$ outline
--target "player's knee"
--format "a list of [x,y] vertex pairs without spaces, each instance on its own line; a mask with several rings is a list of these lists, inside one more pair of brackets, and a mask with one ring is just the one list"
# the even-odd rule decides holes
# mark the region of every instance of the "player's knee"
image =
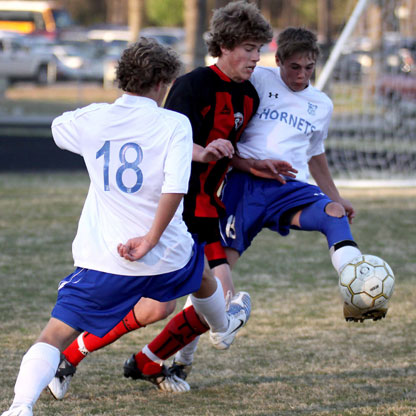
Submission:
[[155,322],[166,318],[173,313],[176,307],[176,302],[175,300],[167,302],[159,303],[158,303],[153,316]]
[[141,326],[146,326],[166,318],[175,310],[176,306],[176,300],[165,302],[158,302],[152,299],[142,298],[134,308],[134,312],[137,319]]
[[308,231],[319,231],[326,236],[328,243],[328,247],[332,247],[336,243],[342,241],[353,241],[353,239],[347,218],[345,214],[345,210],[341,204],[331,201],[321,200],[308,206],[302,210],[299,221],[300,221],[301,229]]
[[326,214],[332,217],[340,218],[346,215],[346,212],[344,208],[340,203],[336,202],[331,202],[326,205],[325,210]]
[[160,316],[159,320],[167,318],[170,315],[175,311],[176,306],[176,302],[174,299],[173,301],[165,302],[162,305],[164,306],[160,308],[159,312]]

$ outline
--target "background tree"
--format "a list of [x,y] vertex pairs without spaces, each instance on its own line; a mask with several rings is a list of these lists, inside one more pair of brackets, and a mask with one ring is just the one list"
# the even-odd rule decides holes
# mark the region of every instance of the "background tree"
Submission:
[[145,21],[146,15],[146,0],[128,0],[128,24],[130,31],[130,41],[133,42],[138,39],[140,31],[142,28]]
[[68,10],[74,20],[78,24],[87,26],[89,25],[101,23],[106,22],[107,16],[107,4],[101,0],[66,0],[61,3],[68,9]]
[[206,0],[185,0],[184,16],[186,36],[186,70],[188,71],[199,66],[204,66],[207,49],[203,39],[203,35],[206,30],[207,4]]
[[184,0],[152,0],[146,2],[147,11],[147,15],[148,21],[150,26],[183,26],[184,22],[183,9],[184,11]]

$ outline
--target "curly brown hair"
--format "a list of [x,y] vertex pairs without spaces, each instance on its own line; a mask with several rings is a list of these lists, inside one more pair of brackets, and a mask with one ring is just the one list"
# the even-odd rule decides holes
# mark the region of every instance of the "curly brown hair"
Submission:
[[182,65],[179,56],[173,49],[163,46],[153,39],[142,37],[138,41],[123,51],[116,70],[116,76],[119,88],[124,91],[140,95],[146,93],[159,83],[168,84],[177,77]]
[[282,31],[277,38],[277,45],[278,47],[276,55],[282,63],[287,59],[297,53],[308,53],[315,60],[317,60],[320,54],[320,50],[317,42],[317,38],[314,33],[307,29],[299,27],[289,27]]
[[206,41],[209,53],[214,57],[218,57],[222,55],[221,47],[231,50],[242,43],[248,40],[262,43],[266,43],[270,42],[273,36],[273,32],[271,26],[261,14],[259,10],[255,4],[242,0],[229,3],[225,6],[214,11],[210,24],[210,30],[207,41]]

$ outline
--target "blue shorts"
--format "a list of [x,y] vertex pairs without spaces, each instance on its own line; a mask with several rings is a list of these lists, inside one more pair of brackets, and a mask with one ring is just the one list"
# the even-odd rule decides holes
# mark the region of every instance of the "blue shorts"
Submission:
[[195,242],[192,256],[187,265],[181,269],[173,272],[151,276],[129,276],[106,273],[88,269],[78,268],[70,275],[61,281],[58,290],[57,301],[51,315],[55,318],[67,324],[78,331],[87,331],[101,338],[124,318],[127,314],[142,297],[151,298],[161,302],[170,301],[194,292],[200,288],[204,266],[204,245]]
[[240,255],[248,248],[255,237],[263,228],[268,228],[284,236],[290,233],[290,215],[308,205],[322,199],[332,201],[316,186],[295,180],[287,179],[287,183],[283,185],[276,180],[259,178],[248,173],[236,170],[232,170],[227,174],[222,193],[222,200],[226,208],[226,215],[220,221],[222,241],[223,245],[237,250]]

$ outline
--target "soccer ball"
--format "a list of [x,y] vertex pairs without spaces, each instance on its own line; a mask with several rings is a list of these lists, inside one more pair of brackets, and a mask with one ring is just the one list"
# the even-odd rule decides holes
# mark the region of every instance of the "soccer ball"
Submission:
[[339,286],[342,298],[344,302],[344,315],[347,320],[362,321],[365,319],[372,319],[376,320],[384,317],[388,308],[388,302],[392,295],[394,290],[395,279],[391,267],[381,258],[371,255],[362,255],[355,258],[345,265],[340,272],[339,277]]

